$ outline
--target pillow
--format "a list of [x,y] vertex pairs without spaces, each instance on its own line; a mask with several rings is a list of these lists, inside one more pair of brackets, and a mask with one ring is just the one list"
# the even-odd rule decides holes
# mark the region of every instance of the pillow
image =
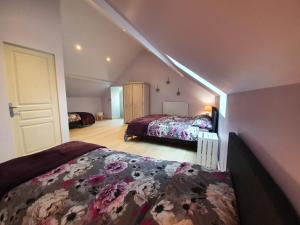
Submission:
[[75,122],[77,122],[81,120],[81,118],[79,114],[75,113],[68,113],[68,120],[70,123]]
[[212,127],[212,118],[210,116],[206,115],[202,115],[194,117],[194,123],[193,121],[192,126],[196,126],[202,129],[210,129],[208,130],[212,129],[213,125]]

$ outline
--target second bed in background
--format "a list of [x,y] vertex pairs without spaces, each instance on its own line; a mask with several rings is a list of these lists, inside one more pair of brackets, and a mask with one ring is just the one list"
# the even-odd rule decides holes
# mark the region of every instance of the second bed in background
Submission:
[[182,103],[182,107],[176,107],[180,109],[177,113],[174,107],[175,104],[169,102],[164,104],[164,114],[160,115],[151,115],[139,118],[134,120],[130,122],[124,136],[124,140],[127,141],[131,137],[135,136],[142,137],[149,137],[178,140],[182,141],[193,142],[197,142],[198,138],[198,133],[201,131],[213,132],[217,133],[218,112],[216,108],[212,107],[212,116],[205,115],[201,115],[193,117],[185,116],[187,114],[183,111],[188,111],[188,106],[186,103]]
[[74,128],[80,128],[91,125],[95,123],[95,118],[93,114],[86,112],[69,112],[68,115],[69,128],[71,129]]

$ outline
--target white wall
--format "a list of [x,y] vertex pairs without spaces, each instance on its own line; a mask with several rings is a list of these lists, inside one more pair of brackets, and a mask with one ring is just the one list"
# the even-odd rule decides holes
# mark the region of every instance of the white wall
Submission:
[[68,112],[88,112],[93,114],[94,116],[97,112],[101,112],[103,111],[101,97],[67,97],[67,102]]
[[54,54],[55,60],[59,102],[62,138],[64,142],[69,141],[69,136],[65,87],[64,69],[62,47],[62,40],[60,22],[60,8],[59,0],[53,0],[49,1],[45,0],[28,0],[24,1],[14,0],[1,0],[0,3],[0,83],[0,140],[0,161],[8,160],[16,155],[14,150],[12,132],[7,106],[8,102],[7,93],[4,82],[5,73],[4,62],[3,42],[7,42],[20,45],[26,47],[43,51]]
[[228,95],[227,109],[226,118],[220,118],[219,134],[222,140],[222,149],[227,148],[228,131],[233,131],[239,134],[273,177],[287,195],[300,215],[300,166],[299,161],[300,157],[300,153],[299,149],[300,145],[299,131],[300,123],[300,118],[299,114],[300,110],[300,84],[283,86],[239,93]]

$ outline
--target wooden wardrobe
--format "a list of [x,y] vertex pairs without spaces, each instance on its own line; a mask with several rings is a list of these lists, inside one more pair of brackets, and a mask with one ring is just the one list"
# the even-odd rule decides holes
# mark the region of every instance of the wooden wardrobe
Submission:
[[131,82],[124,85],[123,86],[123,93],[124,115],[124,122],[127,123],[137,118],[149,115],[150,101],[150,90],[149,85],[143,82]]

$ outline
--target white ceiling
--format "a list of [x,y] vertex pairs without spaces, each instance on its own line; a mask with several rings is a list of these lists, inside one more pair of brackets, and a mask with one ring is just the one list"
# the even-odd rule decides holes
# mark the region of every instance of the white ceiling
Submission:
[[110,83],[97,81],[98,80],[86,80],[75,78],[70,77],[66,77],[66,93],[68,97],[99,97],[103,95],[107,89],[108,88],[110,87]]
[[163,53],[167,54],[199,74],[204,78],[224,91],[230,93],[290,84],[300,82],[300,1],[296,0],[257,0],[247,1],[233,0],[229,1],[209,0],[188,0],[182,1],[162,0],[105,0],[121,14],[152,44]]
[[[61,0],[61,9],[62,25],[63,39],[64,61],[66,77],[76,76],[77,79],[70,78],[66,80],[66,87],[68,96],[91,96],[95,95],[95,91],[100,91],[99,89],[85,90],[82,89],[94,88],[84,78],[78,86],[78,77],[83,77],[94,78],[98,80],[111,81],[116,81],[123,71],[143,48],[139,43],[134,40],[125,32],[120,28],[115,25],[98,10],[94,8],[84,0]],[[75,44],[80,44],[82,48],[81,52],[75,49]],[[112,62],[108,63],[106,60],[106,57],[110,57]],[[74,92],[76,86],[78,92]],[[99,85],[103,87],[107,85]]]

